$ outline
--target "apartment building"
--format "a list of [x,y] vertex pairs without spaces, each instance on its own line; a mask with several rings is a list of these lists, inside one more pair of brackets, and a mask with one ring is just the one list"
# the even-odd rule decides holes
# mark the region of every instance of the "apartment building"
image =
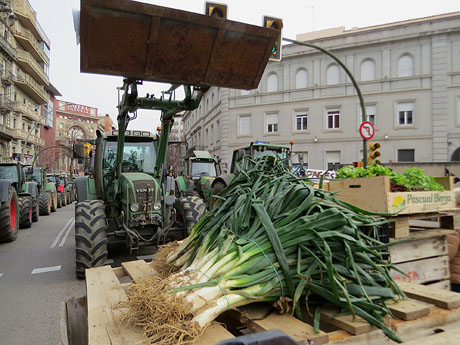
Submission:
[[[381,162],[441,162],[460,161],[460,12],[348,30],[342,27],[298,35],[297,40],[311,42],[332,51],[351,71],[363,92],[368,120],[374,124],[376,130],[374,140],[381,144]],[[363,142],[359,134],[362,117],[357,94],[349,78],[333,59],[315,49],[293,44],[283,46],[283,61],[269,63],[257,89],[248,91],[212,87],[205,95],[198,109],[186,113],[183,119],[185,139],[189,146],[202,145],[219,156],[229,166],[233,149],[251,142],[260,141],[288,145],[293,140],[293,162],[314,169],[325,169],[333,163],[348,164],[362,159]]]
[[2,159],[21,159],[31,161],[44,145],[44,141],[41,137],[41,126],[45,124],[45,118],[42,105],[47,104],[49,99],[46,89],[49,85],[48,72],[49,68],[50,42],[37,20],[37,16],[27,0],[11,0],[0,2],[0,65],[1,86],[0,95],[0,154]]

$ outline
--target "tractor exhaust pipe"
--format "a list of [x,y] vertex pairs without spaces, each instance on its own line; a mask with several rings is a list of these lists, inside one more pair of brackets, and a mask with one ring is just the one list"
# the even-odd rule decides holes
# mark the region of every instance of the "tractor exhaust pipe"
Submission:
[[102,174],[102,144],[103,140],[101,131],[100,130],[96,130],[96,136],[97,134],[96,142],[96,146],[94,162],[94,170],[96,195],[98,199],[103,199],[102,184],[103,175]]

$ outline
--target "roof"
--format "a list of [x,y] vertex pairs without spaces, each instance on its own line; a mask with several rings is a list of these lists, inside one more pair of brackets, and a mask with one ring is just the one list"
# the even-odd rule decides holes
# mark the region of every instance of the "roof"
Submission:
[[426,22],[434,20],[440,20],[460,16],[460,11],[447,13],[405,20],[374,25],[360,28],[356,27],[351,29],[346,30],[344,26],[332,28],[300,34],[296,35],[296,39],[300,41],[310,41],[336,36],[356,33],[359,32],[370,31],[380,29],[384,29],[399,26]]

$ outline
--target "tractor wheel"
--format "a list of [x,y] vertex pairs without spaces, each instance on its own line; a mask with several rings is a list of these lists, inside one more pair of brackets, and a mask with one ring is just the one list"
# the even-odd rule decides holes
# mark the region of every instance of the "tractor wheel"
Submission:
[[205,202],[200,197],[196,196],[188,196],[180,199],[180,205],[184,222],[184,227],[188,234],[196,223],[198,222],[205,210],[206,206]]
[[221,200],[217,198],[214,198],[215,195],[220,195],[225,189],[227,187],[225,183],[221,181],[217,181],[212,188],[209,201],[209,209],[213,209],[215,206],[219,204]]
[[57,191],[55,190],[53,190],[51,194],[52,203],[51,206],[51,212],[56,212],[58,204],[58,200]]
[[58,192],[57,193],[57,208],[61,208],[62,206],[62,193]]
[[65,191],[61,193],[62,199],[61,198],[62,202],[62,205],[64,208],[67,204],[67,198],[66,193]]
[[32,222],[37,222],[39,219],[39,195],[37,198],[33,199],[32,200]]
[[71,195],[69,191],[66,192],[67,198],[67,204],[69,204],[69,206],[72,202],[72,200]]
[[76,277],[82,280],[85,276],[85,269],[105,265],[108,253],[107,248],[107,224],[104,204],[102,200],[89,200],[78,203],[75,210],[75,229],[76,263]]
[[30,228],[32,224],[32,201],[31,197],[28,196],[24,196],[19,198],[19,227],[22,228]]
[[6,242],[10,242],[15,240],[17,236],[19,225],[19,210],[18,199],[16,191],[12,186],[9,193],[9,200],[1,203],[0,212],[0,243]]
[[42,192],[39,197],[39,214],[42,215],[49,215],[51,212],[52,205],[51,194],[47,192]]

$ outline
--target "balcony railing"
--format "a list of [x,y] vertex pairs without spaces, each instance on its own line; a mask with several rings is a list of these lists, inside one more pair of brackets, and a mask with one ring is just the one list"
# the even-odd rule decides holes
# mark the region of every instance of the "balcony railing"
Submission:
[[15,48],[9,43],[7,39],[6,34],[7,31],[5,29],[5,35],[1,35],[0,33],[0,47],[6,54],[10,56],[11,59],[15,60],[16,58],[17,53]]
[[0,127],[0,133],[4,135],[12,138],[14,137],[15,133],[14,129],[8,127],[4,124],[1,124]]
[[42,104],[46,103],[49,98],[43,86],[39,85],[31,76],[26,73],[20,73],[15,76],[15,82],[16,86],[20,88],[25,92],[31,96],[37,103]]
[[27,0],[14,0],[14,12],[20,21],[28,28],[34,31],[37,37],[41,37],[42,40],[46,42],[49,47],[50,44],[49,39],[42,28],[37,20],[37,16],[35,11],[33,9],[30,4]]
[[26,134],[27,134],[25,130],[19,129],[14,129],[14,138],[16,139],[25,140],[26,136]]
[[40,84],[49,85],[49,81],[48,77],[41,67],[29,52],[25,51],[19,48],[17,52],[18,63],[23,69],[27,70],[31,74],[35,74],[34,77],[38,77],[42,83]]
[[30,135],[28,139],[28,143],[33,144],[37,146],[44,146],[45,144],[45,140],[37,136],[31,135]]
[[40,60],[48,65],[49,65],[49,59],[41,47],[39,43],[33,35],[31,31],[22,27],[16,22],[15,30],[13,31],[16,38],[21,42],[24,47],[27,47],[27,42],[33,50],[32,53],[36,59]]
[[13,111],[17,112],[22,114],[33,121],[37,122],[41,124],[42,120],[42,117],[39,112],[35,111],[33,108],[26,105],[21,102],[13,102],[12,107],[13,105]]
[[11,111],[13,107],[12,104],[12,102],[6,95],[0,94],[0,111],[3,110]]

